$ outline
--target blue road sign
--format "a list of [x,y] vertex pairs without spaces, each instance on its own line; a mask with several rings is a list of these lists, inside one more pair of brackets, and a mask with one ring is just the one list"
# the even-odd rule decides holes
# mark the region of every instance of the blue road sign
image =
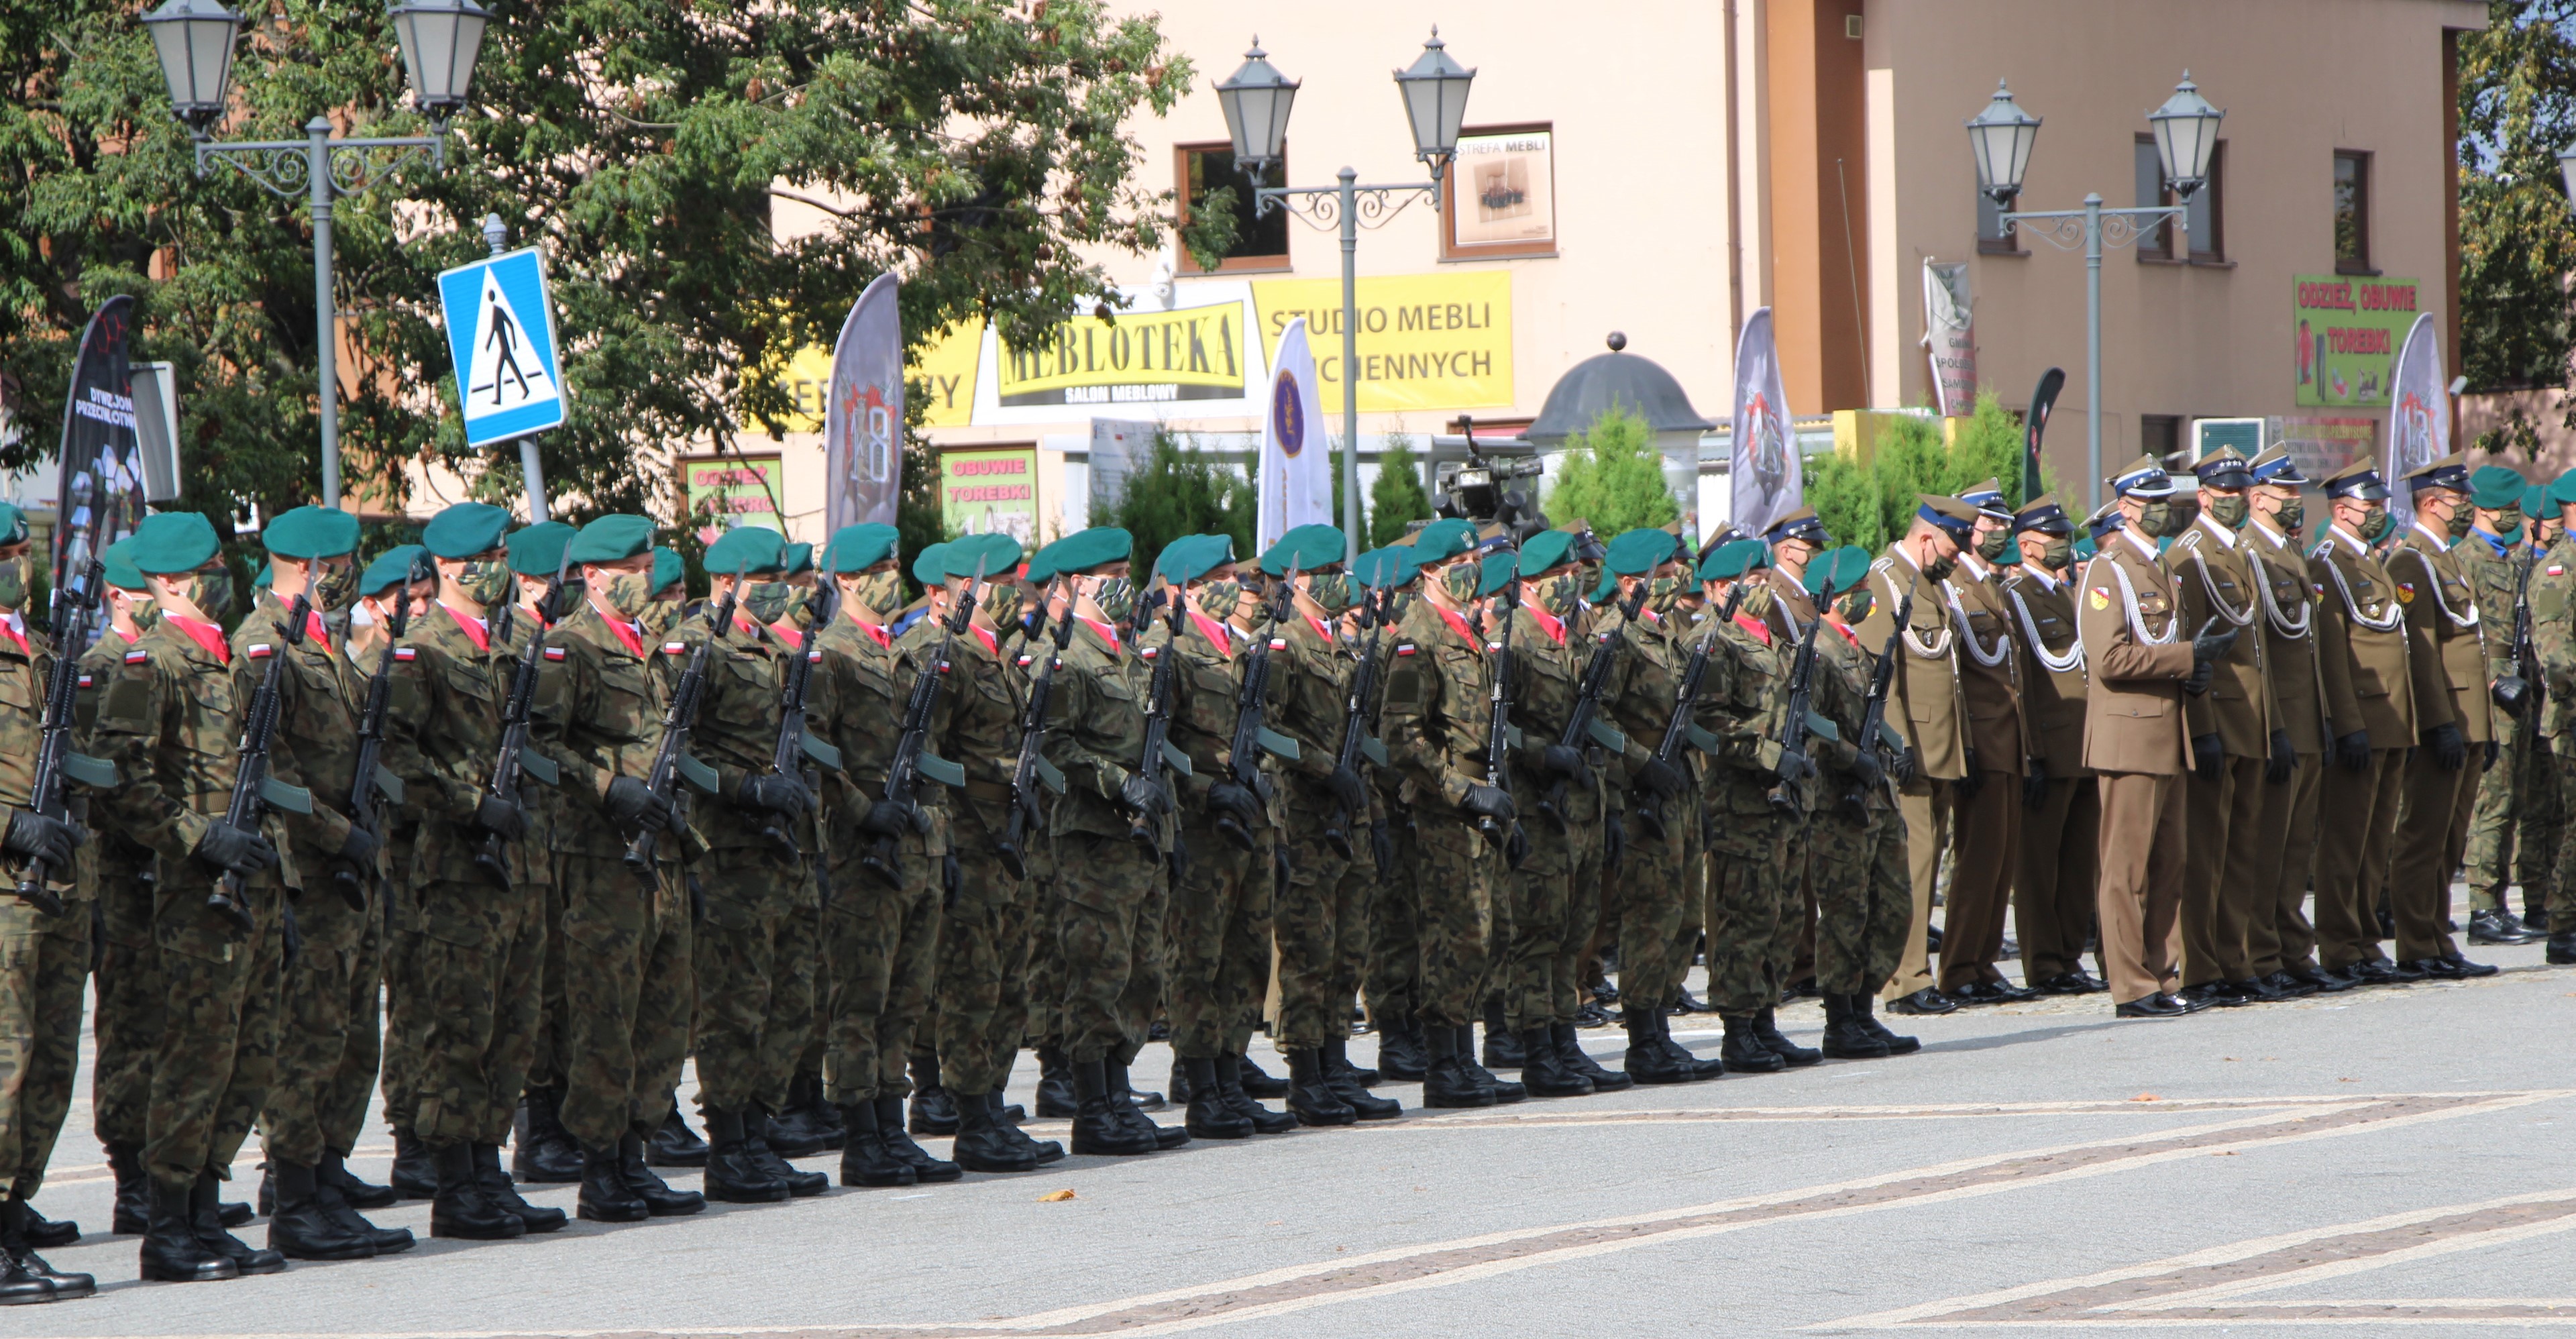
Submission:
[[566,401],[556,349],[554,320],[539,249],[531,247],[483,259],[442,273],[438,280],[468,445],[480,447],[561,425],[566,419]]

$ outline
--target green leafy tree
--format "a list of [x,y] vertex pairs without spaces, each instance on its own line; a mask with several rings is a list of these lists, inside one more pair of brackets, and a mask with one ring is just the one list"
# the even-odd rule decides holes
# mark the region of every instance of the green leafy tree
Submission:
[[[2576,226],[2554,155],[2576,136],[2576,0],[2491,0],[2489,27],[2459,35],[2459,80],[2461,293],[2460,369],[2474,390],[2564,386],[2576,327],[2568,277],[2576,272]],[[2518,420],[2480,440],[2481,448],[2536,450],[2535,424]]]
[[1599,535],[1614,536],[1634,528],[1667,526],[1679,516],[1679,507],[1663,477],[1661,456],[1647,421],[1622,405],[1613,405],[1585,429],[1572,435],[1558,460],[1553,487],[1546,494],[1543,507],[1551,520],[1561,522],[1583,517]]
[[[495,501],[518,495],[516,459],[465,450],[431,276],[484,252],[479,220],[497,212],[519,242],[545,246],[573,415],[540,443],[549,483],[575,518],[603,510],[678,510],[669,454],[781,431],[795,410],[778,374],[797,349],[829,344],[851,302],[877,273],[901,270],[904,331],[916,347],[963,320],[982,317],[1019,342],[1115,298],[1102,256],[1152,251],[1168,233],[1169,198],[1139,185],[1142,150],[1121,125],[1171,108],[1193,77],[1150,17],[1118,17],[1100,0],[782,0],[752,6],[676,7],[639,0],[514,0],[498,6],[473,77],[472,104],[449,128],[446,169],[378,174],[335,210],[346,470],[354,493],[398,504],[407,460],[454,463]],[[244,500],[274,513],[318,492],[313,276],[305,210],[218,164],[201,179],[128,0],[0,0],[0,317],[0,358],[24,432],[0,447],[0,468],[38,457],[87,311],[117,292],[137,297],[141,356],[177,363],[191,502],[220,517]],[[306,119],[324,113],[347,135],[419,134],[390,24],[380,5],[260,0],[240,44],[224,139],[300,139]],[[1229,207],[1196,209],[1186,245],[1211,266],[1232,226]],[[936,502],[920,452],[905,453],[908,532]],[[823,226],[791,241],[772,232],[779,199],[813,207]]]
[[1370,488],[1368,548],[1384,547],[1405,536],[1409,522],[1429,519],[1434,515],[1430,499],[1423,485],[1419,458],[1414,452],[1410,435],[1401,432],[1388,435],[1382,447],[1377,475]]
[[1989,478],[2000,480],[2008,503],[2017,508],[2022,501],[2022,425],[1990,390],[1980,390],[1972,415],[1962,421],[1952,440],[1944,442],[1942,419],[1906,416],[1884,427],[1868,470],[1840,455],[1809,458],[1804,467],[1805,499],[1838,542],[1858,545],[1874,553],[1905,532],[1917,510],[1917,494],[1955,494]]
[[1239,559],[1251,559],[1256,509],[1253,484],[1242,472],[1180,442],[1169,431],[1157,431],[1143,465],[1127,474],[1118,500],[1105,524],[1125,528],[1133,537],[1134,568],[1141,583],[1163,547],[1182,536],[1205,533],[1229,533]]

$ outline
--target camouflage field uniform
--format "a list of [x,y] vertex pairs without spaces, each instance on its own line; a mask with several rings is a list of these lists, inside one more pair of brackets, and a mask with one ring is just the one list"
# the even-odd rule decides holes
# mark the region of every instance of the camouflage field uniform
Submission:
[[[1061,1014],[1064,984],[1058,941],[1060,898],[1058,894],[1054,812],[1062,797],[1053,791],[1041,791],[1042,822],[1026,834],[1024,856],[1029,874],[1020,900],[1026,909],[1026,967],[1021,975],[1028,1004],[1024,1038],[1032,1047],[1063,1045]],[[1037,655],[1051,652],[1052,640],[1044,627],[1017,622],[1004,632],[1001,653],[1019,669],[1021,685],[1033,681]],[[962,847],[974,844],[963,835],[956,840]]]
[[1099,1060],[1132,1063],[1162,992],[1157,973],[1162,909],[1168,895],[1157,845],[1132,838],[1133,822],[1118,797],[1142,755],[1146,718],[1144,658],[1127,654],[1087,620],[1076,627],[1056,675],[1048,715],[1044,754],[1067,778],[1067,788],[1051,819],[1057,862],[1056,941],[1064,981],[1057,1041],[1077,1065]]
[[400,973],[395,1009],[398,1031],[415,1030],[412,1130],[431,1146],[504,1143],[533,1059],[541,995],[545,928],[544,828],[537,820],[543,786],[523,780],[521,799],[531,816],[527,838],[499,844],[507,888],[477,865],[488,836],[473,820],[498,758],[505,712],[519,657],[537,631],[534,619],[515,615],[499,640],[480,622],[437,604],[408,626],[393,663],[385,761],[404,784],[406,808],[416,825],[395,917],[412,959]]
[[[1627,795],[1626,853],[1614,883],[1624,890],[1618,923],[1619,991],[1626,1006],[1644,1011],[1666,1008],[1677,1000],[1691,963],[1689,931],[1696,929],[1704,845],[1698,792],[1703,764],[1698,750],[1684,745],[1673,762],[1685,779],[1684,790],[1662,802],[1642,788]],[[1693,647],[1690,627],[1643,609],[1639,619],[1624,631],[1629,640],[1624,669],[1603,699],[1603,715],[1626,735],[1626,770],[1631,776],[1653,756],[1669,726]],[[1638,816],[1651,809],[1654,821]]]
[[[1860,736],[1874,660],[1852,633],[1829,626],[1817,640],[1818,660],[1813,697],[1816,711],[1834,724],[1842,737],[1824,747],[1820,777],[1812,783],[1817,797],[1806,826],[1808,872],[1818,897],[1817,977],[1820,991],[1828,995],[1874,995],[1897,968],[1910,918],[1910,888],[1901,818],[1889,780],[1865,788],[1851,771],[1865,742]],[[1853,814],[1849,799],[1862,801],[1862,813]]]
[[[1358,671],[1357,653],[1294,611],[1272,636],[1273,730],[1298,741],[1298,760],[1278,759],[1274,814],[1289,869],[1285,889],[1272,908],[1272,927],[1278,945],[1279,1003],[1273,1043],[1283,1050],[1312,1049],[1348,1037],[1354,983],[1344,977],[1348,958],[1366,949],[1369,896],[1375,877],[1367,839],[1371,813],[1346,815],[1343,821],[1351,855],[1339,854],[1324,835],[1339,807],[1326,783],[1341,750],[1352,683]],[[1251,874],[1258,881],[1274,877],[1267,858]],[[1392,638],[1382,642],[1381,659],[1392,660]]]
[[207,904],[218,876],[191,853],[229,803],[250,691],[226,663],[165,617],[137,641],[101,697],[94,737],[95,751],[115,764],[123,784],[103,797],[106,819],[152,847],[161,858],[152,933],[165,997],[160,1044],[154,1057],[144,1159],[149,1173],[164,1186],[186,1186],[208,1172],[225,1180],[274,1079],[280,1003],[281,916],[292,863],[282,831],[273,820],[265,825],[281,864],[244,880],[241,895],[255,922],[247,936]]
[[[152,935],[155,855],[106,821],[110,811],[102,798],[86,798],[94,838],[78,852],[79,896],[97,906],[104,941],[97,959],[93,1029],[93,1129],[103,1146],[140,1148],[146,1139],[152,1060],[158,1044],[166,991],[158,975]],[[119,673],[131,643],[113,630],[104,633],[81,657],[76,736],[84,752],[97,752],[93,734],[100,693]]]
[[[1595,614],[1593,627],[1584,630],[1580,613],[1551,634],[1535,610],[1524,605],[1515,616],[1510,693],[1513,721],[1524,733],[1525,746],[1513,754],[1514,795],[1531,848],[1527,862],[1506,879],[1513,895],[1514,937],[1500,982],[1508,1027],[1515,1031],[1576,1022],[1583,989],[1576,970],[1596,920],[1603,855],[1603,753],[1595,743],[1581,745],[1591,769],[1583,784],[1568,786],[1558,817],[1550,818],[1540,805],[1558,782],[1538,765],[1545,746],[1558,742],[1575,706],[1586,663],[1599,638],[1609,634],[1610,615]],[[1605,688],[1605,698],[1616,694],[1616,682]]]
[[1021,702],[1029,672],[1003,637],[977,623],[952,647],[950,679],[932,730],[939,755],[965,768],[967,783],[962,793],[948,795],[947,850],[960,864],[960,893],[940,925],[936,969],[937,1045],[943,1086],[959,1096],[981,1095],[1003,1086],[1030,1022],[1031,920],[1037,900],[1037,851],[1046,845],[1044,831],[1032,826],[1022,833],[1032,876],[1025,882],[1013,878],[1000,858],[1021,731]]
[[911,1094],[905,1061],[928,1006],[940,941],[940,863],[947,850],[942,788],[924,779],[918,796],[932,820],[931,833],[908,833],[893,846],[896,887],[864,864],[879,855],[879,841],[857,828],[871,804],[883,796],[913,678],[937,647],[918,644],[919,624],[897,645],[882,644],[874,633],[844,618],[820,633],[808,718],[817,736],[841,751],[845,771],[827,781],[825,809],[831,834],[831,905],[824,910],[827,1098],[840,1106]]
[[1777,1003],[1788,962],[1774,960],[1783,917],[1796,900],[1797,878],[1789,859],[1802,816],[1781,811],[1772,803],[1788,666],[1786,653],[1772,646],[1760,621],[1740,614],[1732,625],[1721,628],[1696,707],[1699,725],[1722,740],[1721,762],[1703,791],[1711,857],[1705,919],[1710,1006],[1723,1015],[1746,1016]]
[[[1362,975],[1371,1028],[1382,1030],[1391,1022],[1412,1017],[1418,1009],[1421,961],[1419,851],[1414,810],[1402,800],[1403,776],[1392,767],[1371,769],[1370,778],[1378,815],[1387,827],[1393,862],[1387,869],[1378,869],[1372,860],[1365,865],[1373,880],[1368,903],[1367,956]],[[1392,664],[1394,632],[1391,628],[1385,653]]]
[[[2560,793],[2548,727],[2550,716],[2545,706],[2538,731],[2526,730],[2531,736],[2518,761],[2519,790],[2515,808],[2517,818],[2513,842],[2515,881],[2523,888],[2525,921],[2544,920],[2563,879],[2557,862],[2568,809]],[[2525,541],[2533,551],[2533,580],[2546,568],[2535,546],[2529,545],[2527,527]],[[2542,679],[2537,666],[2521,671],[2535,685]],[[2533,611],[2536,640],[2539,619],[2536,604]]]
[[587,601],[549,636],[565,653],[540,691],[536,732],[560,765],[567,812],[554,837],[564,889],[565,1011],[563,1124],[585,1148],[611,1149],[629,1132],[648,1139],[663,1122],[688,1049],[694,1002],[689,899],[677,871],[684,821],[657,836],[652,872],[641,877],[622,862],[628,842],[604,803],[610,782],[619,776],[648,777],[669,698],[664,676],[651,661],[677,657],[676,642],[647,643],[631,625],[614,625]]
[[1485,783],[1493,664],[1483,642],[1426,599],[1413,601],[1399,621],[1388,671],[1382,738],[1415,819],[1420,957],[1417,1013],[1425,1026],[1460,1027],[1476,1021],[1497,959],[1496,895],[1503,872],[1501,854],[1463,807],[1470,786]]
[[[2470,888],[2472,911],[2501,910],[2508,885],[2518,881],[2524,886],[2526,905],[2547,903],[2552,881],[2548,864],[2520,850],[2517,839],[2528,822],[2535,790],[2533,758],[2541,751],[2530,719],[2499,714],[2494,718],[2498,758],[2478,779],[2467,843],[2464,876]],[[2474,533],[2454,547],[2474,592],[2485,639],[2489,682],[2513,670],[2516,581],[2524,545],[2508,545],[2508,556],[2499,556]]]
[[[10,894],[24,873],[24,862],[11,855],[0,866],[0,1010],[0,1173],[11,1177],[22,1202],[36,1193],[68,1110],[77,1060],[79,1023],[91,954],[91,904],[79,882],[78,866],[49,872],[48,884],[65,905],[61,915],[48,916]],[[45,693],[54,659],[45,636],[30,629],[16,635],[0,633],[0,826],[31,798]]]
[[[2540,558],[2532,574],[2529,590],[2539,677],[2546,683],[2549,698],[2542,715],[2541,735],[2550,756],[2559,814],[2576,813],[2576,538],[2563,537]],[[2565,870],[2576,853],[2576,823],[2561,823],[2552,867]],[[2553,938],[2575,927],[2559,924],[2559,903],[2544,902],[2549,909]]]
[[[1280,831],[1267,811],[1250,826],[1255,849],[1245,851],[1220,835],[1206,806],[1213,785],[1230,779],[1230,749],[1246,662],[1255,650],[1249,633],[1192,614],[1184,621],[1169,738],[1193,760],[1192,776],[1173,776],[1188,866],[1169,902],[1165,928],[1170,957],[1167,1006],[1175,1054],[1189,1060],[1242,1052],[1260,1013],[1268,980],[1273,929],[1271,873]],[[1270,658],[1271,700],[1278,701],[1291,658],[1282,630]],[[1291,940],[1286,925],[1279,926],[1283,976],[1282,1037],[1295,1039],[1286,989]],[[1152,656],[1173,654],[1168,633],[1159,624],[1146,640],[1142,653]],[[1283,734],[1296,734],[1275,711],[1269,723]],[[1282,1046],[1315,1046],[1320,1040],[1280,1040]],[[1224,649],[1209,635],[1211,627],[1228,642]]]

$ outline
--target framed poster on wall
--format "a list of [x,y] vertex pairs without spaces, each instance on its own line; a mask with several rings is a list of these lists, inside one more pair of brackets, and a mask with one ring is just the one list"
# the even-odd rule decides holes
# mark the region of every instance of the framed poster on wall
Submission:
[[1548,122],[1527,125],[1471,128],[1462,133],[1443,194],[1443,260],[1553,255],[1557,244],[1553,189],[1553,134]]

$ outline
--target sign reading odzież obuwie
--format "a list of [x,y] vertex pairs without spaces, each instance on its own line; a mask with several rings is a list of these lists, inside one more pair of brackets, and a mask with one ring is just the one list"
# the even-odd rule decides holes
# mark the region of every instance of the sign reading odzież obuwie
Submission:
[[2407,333],[2422,308],[2418,282],[2414,279],[2330,275],[2294,275],[2293,348],[2296,405],[2303,407],[2389,406],[2395,361]]

